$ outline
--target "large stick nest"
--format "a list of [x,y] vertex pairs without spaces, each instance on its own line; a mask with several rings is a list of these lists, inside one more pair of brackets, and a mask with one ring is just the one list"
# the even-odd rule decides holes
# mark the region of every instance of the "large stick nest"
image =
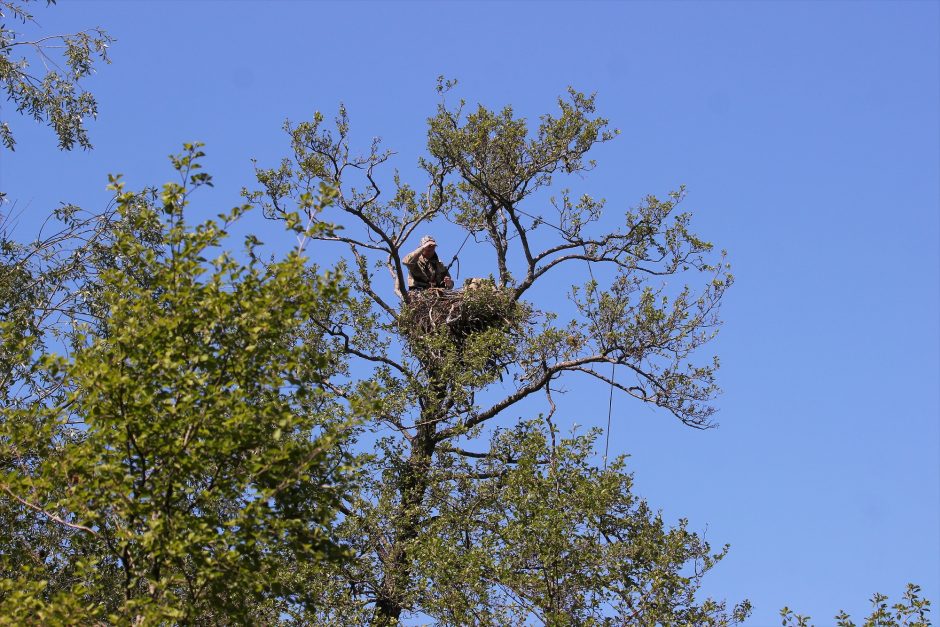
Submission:
[[506,327],[512,326],[518,317],[518,305],[511,297],[511,293],[497,288],[491,282],[474,282],[462,290],[430,289],[410,292],[411,302],[403,307],[398,319],[399,328],[409,340],[414,341],[445,328],[451,337],[459,341],[474,333],[497,326]]

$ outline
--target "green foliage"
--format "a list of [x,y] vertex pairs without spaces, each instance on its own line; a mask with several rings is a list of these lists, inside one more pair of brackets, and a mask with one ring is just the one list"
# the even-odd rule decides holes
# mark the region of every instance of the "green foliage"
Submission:
[[[96,325],[79,323],[68,358],[28,349],[24,355],[52,386],[4,405],[0,430],[0,488],[6,496],[1,507],[4,552],[0,560],[0,614],[7,623],[75,624],[100,621],[146,623],[275,623],[288,608],[307,606],[314,601],[293,574],[297,564],[316,564],[341,559],[344,552],[330,539],[329,525],[346,490],[351,461],[341,445],[349,436],[354,412],[366,409],[367,398],[355,395],[340,400],[329,391],[328,377],[335,360],[317,341],[303,342],[309,321],[327,303],[340,302],[347,296],[335,275],[312,275],[296,251],[280,261],[239,263],[230,253],[219,251],[229,227],[247,208],[240,207],[191,228],[183,219],[190,192],[210,181],[199,169],[200,146],[191,144],[174,162],[182,181],[164,186],[157,206],[144,206],[114,178],[121,228],[113,232],[112,265],[101,269],[96,292],[101,316]],[[13,327],[4,327],[4,346],[17,345]],[[155,244],[137,238],[140,232],[158,233]]]
[[[607,130],[608,120],[598,117],[592,118],[595,108],[595,97],[569,88],[567,98],[558,98],[559,115],[545,114],[530,138],[527,120],[515,116],[513,109],[508,106],[496,113],[479,104],[474,112],[464,114],[466,103],[462,100],[451,110],[444,101],[439,105],[437,115],[429,119],[428,150],[446,168],[453,168],[460,173],[461,179],[457,187],[463,195],[456,204],[458,222],[482,230],[493,218],[487,215],[495,203],[518,203],[551,183],[556,174],[591,170],[596,162],[583,158],[595,144],[613,139],[620,132]],[[444,94],[451,86],[439,81],[439,90]]]
[[545,625],[663,625],[667,624],[726,625],[742,619],[749,612],[746,602],[729,613],[722,602],[694,599],[702,577],[728,550],[713,555],[708,544],[686,528],[685,520],[672,529],[642,500],[632,494],[632,479],[620,458],[603,471],[592,463],[597,431],[557,440],[550,421],[534,420],[495,434],[488,457],[473,464],[456,452],[442,454],[442,467],[435,472],[429,497],[436,514],[412,550],[420,606],[442,624],[525,624],[532,618]]
[[[103,30],[96,28],[65,35],[37,35],[32,39],[23,39],[23,35],[12,28],[18,24],[24,27],[34,24],[35,20],[28,10],[28,4],[36,0],[0,0],[0,19],[12,18],[12,24],[0,23],[0,81],[9,101],[13,103],[18,111],[52,127],[58,139],[59,149],[70,150],[77,144],[86,150],[91,147],[84,121],[97,115],[97,102],[93,95],[82,87],[81,81],[94,73],[96,61],[109,63],[108,50],[114,40]],[[15,142],[12,131],[6,122],[0,122],[0,140],[7,149],[14,150]],[[44,68],[42,73],[37,72],[37,65]],[[47,4],[54,4],[55,0],[47,0]]]
[[[889,606],[889,597],[879,593],[874,594],[871,599],[872,609],[871,614],[865,618],[860,627],[929,627],[931,623],[928,614],[930,610],[930,603],[929,599],[922,597],[920,587],[912,583],[909,583],[901,601]],[[785,606],[780,612],[783,627],[812,627],[811,617],[795,613]],[[835,617],[837,627],[857,627],[857,625],[845,611],[840,611]]]
[[[103,320],[101,271],[117,267],[116,237],[123,233],[151,246],[161,245],[162,229],[152,225],[143,230],[132,225],[145,223],[122,218],[113,205],[101,213],[86,212],[72,205],[64,205],[53,212],[46,225],[60,224],[59,228],[51,232],[44,230],[34,239],[25,242],[17,240],[0,226],[0,330],[0,403],[13,405],[34,395],[43,395],[58,384],[46,378],[43,370],[32,368],[29,357],[33,351],[45,352],[51,343],[75,344],[76,321],[84,321],[100,332]],[[124,204],[125,213],[146,209],[156,196],[152,189],[136,195],[132,201]]]

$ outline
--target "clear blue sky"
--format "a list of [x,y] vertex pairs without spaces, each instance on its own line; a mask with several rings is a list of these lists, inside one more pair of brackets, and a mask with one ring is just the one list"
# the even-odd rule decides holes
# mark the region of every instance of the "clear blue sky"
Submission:
[[[100,101],[100,118],[90,126],[94,152],[59,154],[50,130],[3,113],[19,137],[18,150],[0,155],[0,185],[16,203],[21,234],[61,200],[99,208],[106,200],[106,173],[123,172],[132,188],[169,179],[166,157],[184,141],[204,140],[217,190],[203,196],[202,207],[209,216],[237,202],[239,187],[251,184],[252,157],[269,166],[288,152],[280,124],[346,103],[363,148],[374,134],[399,153],[394,165],[410,176],[424,145],[424,123],[435,107],[434,79],[440,74],[460,79],[458,96],[496,108],[508,103],[531,119],[550,109],[567,85],[598,94],[599,111],[624,133],[596,151],[600,166],[575,190],[605,197],[613,214],[651,193],[662,194],[684,182],[697,230],[729,253],[737,280],[723,307],[726,324],[714,348],[722,357],[719,429],[700,433],[618,396],[614,402],[613,450],[630,453],[638,491],[672,520],[684,515],[715,544],[732,543],[731,555],[707,578],[707,592],[734,601],[748,596],[757,606],[750,625],[777,625],[776,611],[786,603],[826,625],[841,607],[861,617],[874,590],[898,596],[908,581],[920,583],[940,614],[940,345],[938,301],[940,290],[940,5],[936,2],[465,3],[187,2],[87,2],[35,9],[45,30],[57,32],[100,25],[117,37],[112,60],[89,84]],[[607,414],[606,390],[572,382],[565,403],[568,423],[603,425]],[[460,241],[442,234],[442,254],[449,255]]]

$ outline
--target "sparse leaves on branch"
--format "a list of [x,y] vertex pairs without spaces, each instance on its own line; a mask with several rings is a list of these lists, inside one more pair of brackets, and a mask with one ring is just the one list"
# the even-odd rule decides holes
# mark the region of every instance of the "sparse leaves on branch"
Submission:
[[[922,595],[920,586],[909,582],[901,601],[890,604],[889,597],[879,593],[874,594],[870,600],[872,608],[871,612],[859,626],[845,611],[840,611],[834,618],[836,627],[928,627],[932,624],[930,618],[930,601]],[[796,613],[788,607],[784,607],[780,612],[782,627],[813,627],[812,617]]]
[[[18,112],[50,126],[56,135],[60,150],[70,150],[77,145],[88,150],[92,147],[85,124],[87,120],[96,118],[98,106],[94,95],[83,87],[83,80],[94,74],[96,63],[110,63],[108,52],[114,39],[99,27],[68,34],[54,34],[38,32],[28,4],[35,0],[0,0],[0,80],[7,100]],[[14,150],[16,143],[12,130],[6,120],[0,120],[0,139],[7,150]],[[54,4],[54,0],[48,0],[46,4]]]

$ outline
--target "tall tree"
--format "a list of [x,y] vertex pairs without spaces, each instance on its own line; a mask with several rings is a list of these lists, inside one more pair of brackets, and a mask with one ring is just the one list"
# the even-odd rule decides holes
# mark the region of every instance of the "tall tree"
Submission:
[[[333,357],[305,325],[342,303],[346,295],[335,275],[312,272],[296,252],[263,265],[254,254],[256,240],[246,240],[247,264],[219,249],[230,226],[248,209],[243,206],[191,228],[183,219],[191,192],[211,181],[199,168],[199,145],[190,145],[173,161],[182,179],[156,192],[130,193],[114,178],[115,214],[94,222],[93,237],[83,241],[85,219],[67,224],[56,245],[48,240],[9,252],[4,277],[19,285],[39,284],[23,298],[5,295],[3,305],[13,312],[0,327],[4,371],[0,372],[0,544],[0,614],[2,622],[52,624],[107,623],[164,624],[268,623],[314,602],[290,571],[298,562],[313,566],[342,557],[327,528],[349,479],[349,459],[344,446],[355,409],[367,398],[353,395],[342,401],[329,391]],[[72,273],[76,258],[91,264],[91,271]],[[54,308],[65,316],[60,325],[43,315]],[[60,291],[76,295],[69,300],[54,296]]]
[[[345,284],[354,305],[313,321],[349,361],[349,370],[388,391],[382,410],[371,417],[374,430],[381,435],[358,490],[347,498],[334,534],[357,558],[314,584],[331,612],[306,617],[310,622],[395,624],[407,613],[423,614],[442,624],[506,624],[537,620],[545,624],[729,624],[747,615],[747,603],[728,611],[723,602],[694,598],[701,576],[722,556],[681,522],[673,529],[629,491],[631,480],[620,459],[601,470],[590,463],[595,432],[561,438],[552,393],[568,378],[592,377],[697,429],[712,426],[717,360],[698,356],[719,325],[718,306],[732,280],[722,256],[690,230],[690,214],[677,212],[683,189],[662,198],[650,196],[624,214],[620,229],[599,230],[600,217],[609,213],[603,200],[554,186],[559,179],[591,171],[590,149],[616,135],[595,112],[595,98],[572,90],[534,126],[507,107],[500,111],[447,101],[453,82],[439,82],[441,104],[428,122],[428,154],[418,161],[427,179],[417,188],[380,171],[391,155],[376,139],[365,154],[357,156],[349,144],[349,118],[342,106],[331,130],[318,113],[312,121],[287,126],[294,153],[276,168],[257,170],[260,188],[245,195],[268,216],[294,226],[304,247],[308,239],[339,246],[351,271]],[[449,220],[491,251],[491,278],[459,293],[408,292],[403,258],[422,231],[438,220]],[[568,291],[575,313],[566,320],[537,300],[538,286],[549,281],[555,294],[573,276]],[[315,212],[312,200],[323,183],[337,191],[336,211],[325,218]],[[323,218],[343,226],[342,231],[303,233]],[[683,289],[669,291],[665,280],[691,282]],[[613,378],[611,366],[631,376]],[[524,411],[530,417],[513,421],[508,417]],[[392,192],[382,197],[386,178]]]

